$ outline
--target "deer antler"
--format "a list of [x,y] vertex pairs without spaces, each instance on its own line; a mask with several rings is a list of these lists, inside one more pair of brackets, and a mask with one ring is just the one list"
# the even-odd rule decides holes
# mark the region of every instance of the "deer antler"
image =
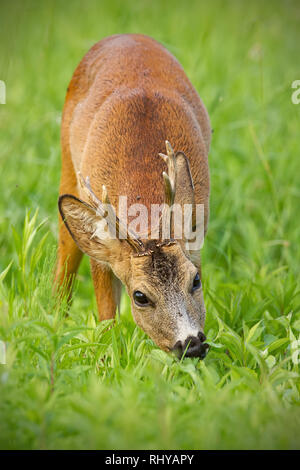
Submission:
[[138,253],[146,251],[143,243],[134,232],[130,230],[125,226],[122,223],[118,217],[117,217],[112,205],[110,203],[106,187],[104,184],[102,187],[102,200],[99,200],[93,191],[91,187],[89,177],[84,178],[80,171],[76,174],[78,174],[78,179],[82,189],[84,190],[90,199],[97,211],[100,216],[105,218],[109,229],[112,233],[116,233],[117,237],[121,240],[126,240],[129,245]]
[[167,165],[168,173],[163,172],[165,195],[165,204],[163,213],[160,219],[160,233],[167,233],[162,231],[169,225],[171,232],[173,227],[173,211],[170,211],[170,207],[177,201],[181,205],[188,203],[194,204],[194,187],[189,165],[188,159],[183,152],[177,152],[175,155],[170,143],[166,141],[166,145],[167,155],[160,153],[159,154],[163,159]]
[[159,156],[163,158],[163,159],[167,165],[168,169],[168,174],[164,170],[163,175],[165,186],[165,203],[171,206],[174,202],[175,197],[176,179],[176,164],[175,155],[172,146],[168,141],[165,142],[166,146],[167,154],[159,153]]
[[163,171],[164,186],[165,198],[164,208],[161,216],[159,222],[159,232],[160,238],[164,238],[164,234],[169,233],[172,226],[172,212],[169,211],[174,202],[175,197],[176,185],[176,161],[174,152],[170,142],[166,140],[165,142],[167,153],[167,155],[159,152],[159,156],[163,158],[164,161],[167,165],[168,172]]

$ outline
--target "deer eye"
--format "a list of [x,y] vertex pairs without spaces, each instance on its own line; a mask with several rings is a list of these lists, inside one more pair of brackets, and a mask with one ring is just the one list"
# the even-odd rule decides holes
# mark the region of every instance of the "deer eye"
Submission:
[[135,291],[133,294],[133,298],[135,302],[138,306],[142,306],[143,307],[149,305],[150,303],[146,295],[140,291]]
[[192,292],[193,292],[201,287],[201,282],[200,278],[199,273],[197,273],[194,279],[192,288]]

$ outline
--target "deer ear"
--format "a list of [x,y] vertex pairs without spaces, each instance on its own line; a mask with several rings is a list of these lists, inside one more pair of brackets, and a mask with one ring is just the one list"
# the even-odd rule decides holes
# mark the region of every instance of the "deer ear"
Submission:
[[108,262],[115,256],[110,256],[120,249],[120,241],[112,236],[109,231],[105,218],[98,214],[96,209],[88,204],[72,195],[66,194],[59,197],[58,205],[61,216],[70,234],[81,251],[82,251],[92,258],[104,262]]

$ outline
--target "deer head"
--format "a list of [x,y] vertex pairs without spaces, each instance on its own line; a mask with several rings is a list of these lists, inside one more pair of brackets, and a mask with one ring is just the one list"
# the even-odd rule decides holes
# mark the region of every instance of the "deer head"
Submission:
[[[205,357],[208,348],[203,331],[205,319],[205,309],[201,282],[200,255],[190,252],[185,239],[173,239],[174,224],[172,222],[173,213],[169,208],[174,204],[194,206],[194,187],[187,157],[181,152],[174,153],[170,144],[166,141],[167,155],[160,154],[167,166],[167,172],[163,172],[165,195],[165,203],[163,212],[159,221],[158,236],[154,239],[144,236],[140,236],[128,229],[118,217],[110,204],[107,192],[103,185],[102,201],[96,197],[89,183],[89,179],[84,179],[79,173],[79,180],[88,198],[89,204],[71,195],[62,195],[59,200],[59,209],[63,219],[71,235],[81,250],[99,262],[108,264],[114,273],[124,284],[130,297],[133,316],[136,322],[154,341],[164,351],[175,351],[180,355]],[[191,211],[194,225],[195,212]]]

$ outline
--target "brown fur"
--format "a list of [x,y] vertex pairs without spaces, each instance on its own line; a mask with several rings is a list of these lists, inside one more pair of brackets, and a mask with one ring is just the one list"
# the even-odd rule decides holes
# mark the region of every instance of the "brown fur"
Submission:
[[[175,151],[183,151],[188,158],[195,190],[194,195],[195,203],[205,205],[205,232],[207,227],[209,210],[209,174],[207,157],[210,144],[211,130],[207,113],[201,100],[176,59],[161,45],[146,35],[114,35],[95,44],[84,57],[75,71],[68,89],[63,113],[61,141],[62,147],[62,170],[60,195],[69,194],[88,202],[87,196],[79,186],[76,176],[78,171],[90,179],[91,186],[96,195],[101,199],[102,185],[106,186],[111,203],[118,209],[118,195],[128,196],[128,205],[136,203],[144,204],[150,212],[150,205],[164,203],[164,191],[162,173],[166,167],[157,154],[165,151],[165,140],[170,141]],[[182,291],[200,266],[200,256],[191,257],[179,243],[158,249],[151,257],[135,258],[125,241],[111,240],[103,244],[94,239],[88,241],[84,235],[88,228],[81,228],[89,218],[92,230],[97,218],[91,210],[65,197],[62,211],[69,228],[60,221],[60,230],[56,279],[60,283],[65,274],[70,288],[81,259],[81,249],[92,257],[91,265],[100,319],[113,318],[120,295],[120,280],[124,283],[130,296],[140,280],[145,284],[151,278],[152,288],[163,311],[169,311],[174,302],[170,300],[172,296],[187,307],[193,322],[203,329],[205,313],[202,292],[196,294],[197,302],[182,295]],[[170,349],[176,338],[173,315],[163,315],[150,325],[151,314],[140,314],[133,305],[133,313],[137,322],[164,349]],[[183,180],[180,198],[185,198],[185,185]],[[171,277],[173,290],[165,287],[164,279],[170,284]],[[162,297],[167,288],[167,296]]]

